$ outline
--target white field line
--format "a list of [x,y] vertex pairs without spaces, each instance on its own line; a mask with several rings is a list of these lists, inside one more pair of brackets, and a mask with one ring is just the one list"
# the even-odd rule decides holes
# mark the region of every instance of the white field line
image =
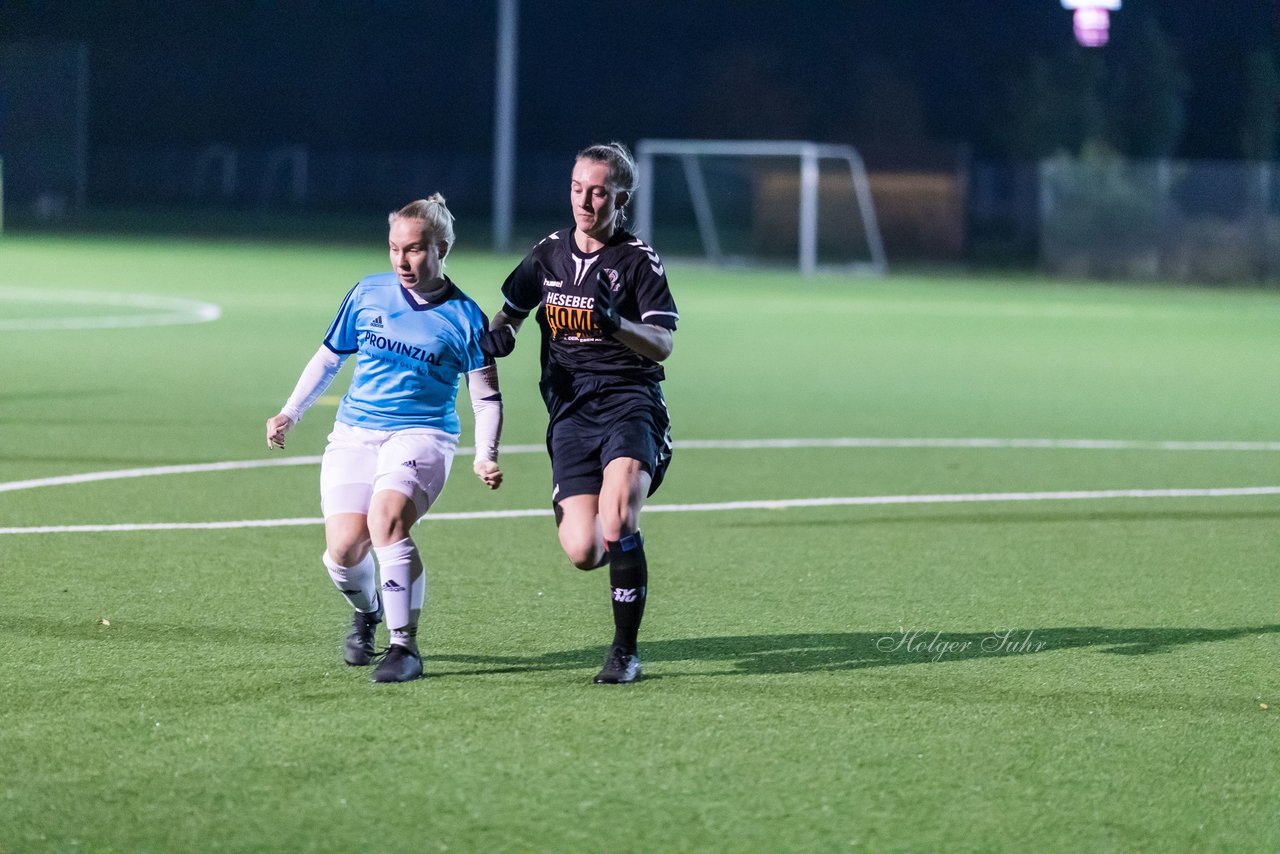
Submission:
[[151,313],[114,315],[97,313],[92,316],[78,316],[51,318],[24,318],[0,320],[0,331],[12,332],[82,329],[111,329],[203,323],[219,319],[221,312],[220,306],[195,300],[152,295],[68,290],[59,288],[37,289],[9,288],[0,288],[0,300],[99,306],[122,306],[149,310]]
[[[1280,452],[1280,442],[1112,440],[1107,439],[965,438],[838,438],[810,439],[791,439],[719,440],[683,440],[674,442],[676,449],[742,450],[747,449],[844,448],[908,449],[913,448],[1099,450],[1117,450],[1191,452]],[[270,457],[262,459],[113,470],[0,483],[0,493],[53,486],[71,485],[109,480],[285,466],[317,465],[321,459],[318,455],[298,457]],[[545,446],[540,444],[502,446],[503,454],[545,453]],[[472,448],[458,447],[458,454],[472,453]]]
[[[273,467],[318,465],[321,461],[321,456],[302,456],[298,457],[272,457],[256,460],[231,461],[197,464],[189,464],[105,471],[0,483],[0,492],[18,491],[43,487],[68,485],[111,480],[210,472],[216,472]],[[502,452],[506,454],[545,452],[545,445],[514,445],[502,447]],[[458,448],[458,454],[474,452],[472,448]]]
[[[879,506],[892,505],[1131,499],[1213,498],[1280,495],[1280,486],[1233,488],[1064,491],[870,496],[766,500],[648,506],[645,513],[765,510],[842,506]],[[292,518],[286,519],[210,522],[48,526],[24,528],[0,528],[0,535],[63,533],[88,533],[318,526],[324,523],[322,518]],[[428,514],[424,521],[484,520],[552,516],[551,509],[526,509]]]
[[1233,441],[1176,441],[1089,439],[987,438],[831,438],[825,439],[694,440],[676,441],[676,448],[717,449],[812,448],[825,447],[884,448],[1041,449],[1187,451],[1280,451],[1280,441],[1249,442]]

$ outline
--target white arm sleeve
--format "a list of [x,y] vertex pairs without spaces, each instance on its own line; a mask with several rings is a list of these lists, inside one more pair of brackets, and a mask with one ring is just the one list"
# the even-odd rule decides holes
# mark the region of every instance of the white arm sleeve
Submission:
[[502,403],[496,366],[488,365],[467,373],[466,377],[475,420],[475,461],[497,461],[499,441],[501,433],[503,417]]
[[342,366],[344,357],[334,353],[322,345],[305,367],[292,393],[280,411],[295,423],[299,422],[310,407],[330,385]]

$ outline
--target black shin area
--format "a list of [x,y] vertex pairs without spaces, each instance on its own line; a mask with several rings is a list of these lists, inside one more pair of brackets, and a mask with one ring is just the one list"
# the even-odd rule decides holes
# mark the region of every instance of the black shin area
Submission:
[[608,555],[612,606],[615,625],[614,645],[634,654],[647,596],[647,564],[641,535],[638,531],[621,537],[618,541],[606,541]]

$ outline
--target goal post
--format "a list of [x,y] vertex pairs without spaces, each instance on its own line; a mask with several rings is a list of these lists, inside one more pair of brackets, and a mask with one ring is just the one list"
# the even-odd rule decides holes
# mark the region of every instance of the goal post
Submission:
[[[852,146],[799,141],[642,139],[636,145],[638,176],[635,201],[636,231],[644,239],[653,240],[658,183],[655,168],[661,162],[674,159],[681,173],[676,182],[682,185],[703,252],[708,261],[717,265],[760,263],[758,254],[750,250],[734,253],[724,246],[725,220],[746,215],[758,244],[779,230],[794,238],[795,259],[802,274],[810,275],[824,268],[876,275],[885,274],[887,265],[865,167],[859,154]],[[714,192],[707,175],[714,163],[734,170],[734,187]],[[846,257],[822,258],[821,245],[837,245]],[[831,216],[840,204],[847,208],[841,217]]]

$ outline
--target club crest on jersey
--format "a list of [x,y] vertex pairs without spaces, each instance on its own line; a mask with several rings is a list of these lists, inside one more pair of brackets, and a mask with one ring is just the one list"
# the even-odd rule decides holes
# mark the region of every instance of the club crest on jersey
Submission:
[[606,277],[609,283],[610,290],[616,293],[621,289],[621,278],[617,270],[609,268],[605,268],[601,270],[601,274]]

